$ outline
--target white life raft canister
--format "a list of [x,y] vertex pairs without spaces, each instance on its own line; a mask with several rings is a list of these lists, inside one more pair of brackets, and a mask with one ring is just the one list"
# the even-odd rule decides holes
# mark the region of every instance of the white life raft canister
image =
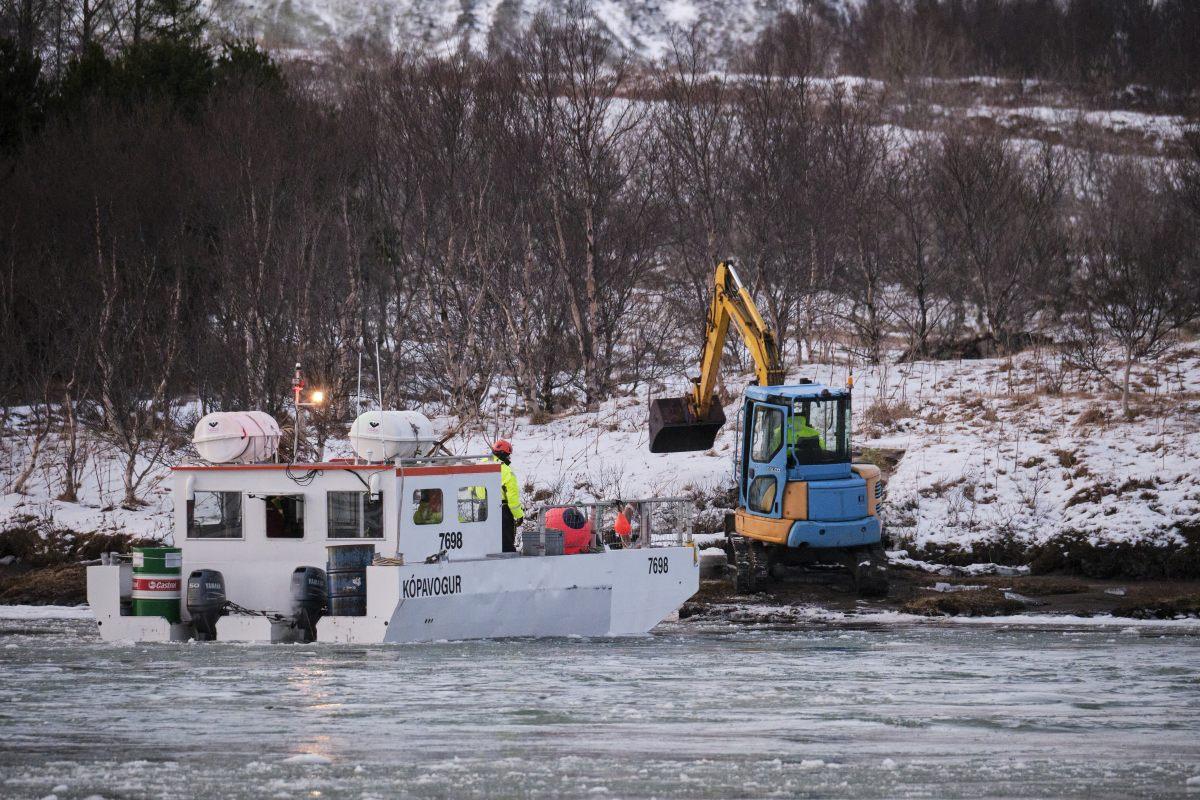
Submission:
[[201,418],[195,428],[192,442],[201,458],[212,463],[261,463],[271,460],[276,453],[281,435],[279,426],[273,417],[261,411],[213,412]]
[[372,462],[389,461],[396,458],[410,458],[431,453],[437,442],[431,421],[419,412],[390,410],[365,412],[357,417],[350,429],[349,438],[354,451],[359,458]]

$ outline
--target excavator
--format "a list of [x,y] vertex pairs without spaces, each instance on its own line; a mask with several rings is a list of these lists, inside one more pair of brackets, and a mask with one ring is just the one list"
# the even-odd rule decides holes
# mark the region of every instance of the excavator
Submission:
[[757,384],[747,387],[738,415],[739,435],[735,452],[738,508],[726,518],[725,528],[737,569],[737,592],[751,594],[795,567],[842,562],[851,574],[858,592],[865,597],[887,594],[886,560],[878,511],[884,488],[878,466],[851,463],[851,379],[843,389],[803,380],[786,386],[780,346],[730,262],[717,264],[699,377],[693,379],[694,389],[684,397],[654,399],[649,410],[649,448],[654,454],[709,450],[727,419],[715,392],[722,354],[731,323],[738,329],[754,360]]

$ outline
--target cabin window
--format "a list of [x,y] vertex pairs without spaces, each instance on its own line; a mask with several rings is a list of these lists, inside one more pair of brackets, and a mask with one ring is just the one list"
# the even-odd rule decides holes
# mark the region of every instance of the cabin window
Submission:
[[760,463],[769,463],[781,447],[783,440],[783,415],[782,410],[759,404],[755,406],[752,428],[752,443],[751,456],[754,461]]
[[777,481],[775,477],[770,475],[756,477],[750,485],[748,493],[748,507],[752,511],[764,514],[772,513],[775,502],[777,490]]
[[414,507],[413,522],[418,525],[440,524],[443,520],[443,493],[441,489],[420,489],[413,492],[413,500]]
[[267,495],[262,498],[265,502],[266,534],[267,538],[299,539],[304,537],[304,495]]
[[188,501],[187,512],[187,539],[239,539],[243,537],[242,524],[242,497],[240,492],[222,491],[195,491],[193,500]]
[[383,500],[382,493],[378,493],[373,499],[367,492],[353,491],[328,492],[328,538],[383,538]]
[[834,463],[845,463],[850,461],[850,402],[848,397],[827,400],[796,400],[793,406],[789,441],[793,443],[793,452],[795,463],[804,465]]
[[458,491],[458,522],[463,523],[470,523],[486,521],[487,517],[487,489],[483,486],[461,487]]

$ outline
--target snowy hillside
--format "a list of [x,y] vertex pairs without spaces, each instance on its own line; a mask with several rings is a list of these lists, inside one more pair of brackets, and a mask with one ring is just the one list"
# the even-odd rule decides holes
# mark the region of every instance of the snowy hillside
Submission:
[[[493,37],[501,42],[515,35],[539,12],[559,17],[578,4],[567,0],[227,0],[210,2],[212,12],[219,23],[240,33],[254,35],[275,48],[313,49],[355,37],[382,42],[406,52],[422,47],[432,52],[452,52],[464,39],[475,49],[484,50]],[[717,51],[751,40],[777,13],[791,6],[781,0],[647,0],[599,0],[583,4],[586,12],[609,38],[627,52],[654,59],[668,51],[673,34],[696,27]],[[830,0],[831,7],[839,8],[844,4]]]
[[[892,540],[916,553],[973,552],[1016,562],[1037,548],[1056,542],[1085,542],[1093,547],[1182,545],[1200,526],[1200,352],[1194,344],[1136,370],[1133,418],[1120,419],[1119,400],[1095,380],[1067,370],[1055,352],[1027,352],[1011,359],[927,362],[856,369],[855,442],[865,460],[880,459],[883,451],[903,453],[889,482],[886,517]],[[647,451],[647,388],[607,402],[594,412],[566,413],[540,425],[512,415],[502,402],[485,424],[488,437],[504,436],[515,443],[514,465],[529,504],[687,494],[704,506],[700,522],[711,530],[720,524],[722,496],[732,487],[737,397],[750,376],[742,376],[725,387],[734,400],[725,408],[730,421],[709,452],[655,455]],[[49,467],[36,473],[28,495],[5,494],[0,502],[0,519],[28,515],[79,531],[103,529],[155,535],[169,535],[168,494],[162,483],[146,493],[151,505],[135,512],[119,508],[120,482],[116,464],[97,453],[78,504],[48,498],[55,474]],[[789,375],[840,385],[847,379],[845,366],[812,364]],[[457,453],[485,453],[485,430],[448,442]],[[24,462],[17,444],[10,441],[9,471]],[[458,428],[458,419],[434,416],[439,431]],[[333,442],[325,455],[347,455],[346,442]],[[683,390],[681,382],[655,392],[660,395]],[[174,461],[193,457],[186,451],[174,454]]]

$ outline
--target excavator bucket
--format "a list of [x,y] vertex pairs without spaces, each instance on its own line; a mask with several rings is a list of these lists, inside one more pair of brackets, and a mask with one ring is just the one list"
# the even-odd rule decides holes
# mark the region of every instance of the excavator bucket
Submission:
[[717,434],[726,421],[724,411],[715,397],[705,418],[697,418],[690,410],[688,397],[655,399],[651,402],[649,418],[649,448],[652,453],[666,453],[708,450],[712,448]]

